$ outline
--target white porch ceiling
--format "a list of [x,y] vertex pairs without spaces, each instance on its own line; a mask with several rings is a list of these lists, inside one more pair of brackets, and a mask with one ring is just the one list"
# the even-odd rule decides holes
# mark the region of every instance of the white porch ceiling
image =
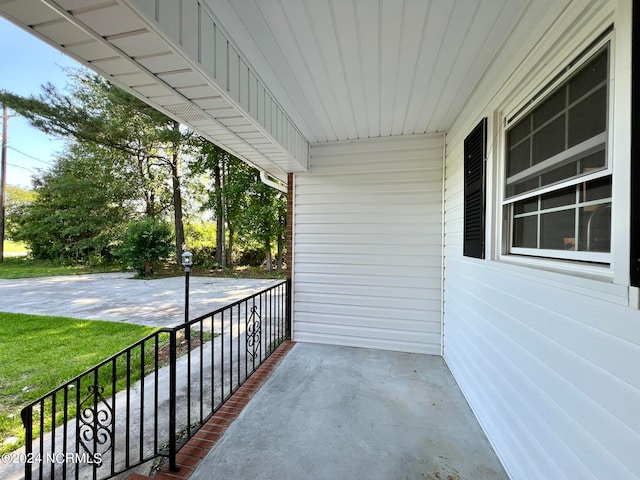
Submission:
[[524,17],[534,4],[538,12],[554,0],[0,0],[0,14],[79,60],[121,86],[249,162],[284,180],[286,173],[308,169],[308,144],[448,130],[485,72]]
[[524,0],[205,0],[234,37],[235,42],[258,71],[310,143],[406,134],[446,131],[450,126],[486,69],[531,1]]

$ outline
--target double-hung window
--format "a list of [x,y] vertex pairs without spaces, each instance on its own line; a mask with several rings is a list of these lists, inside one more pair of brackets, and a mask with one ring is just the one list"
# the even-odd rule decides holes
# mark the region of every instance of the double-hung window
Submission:
[[507,253],[512,254],[592,262],[610,263],[611,229],[611,165],[608,157],[610,78],[610,43],[601,44],[595,50],[591,50],[563,71],[537,101],[509,120],[506,132],[503,209],[505,209]]

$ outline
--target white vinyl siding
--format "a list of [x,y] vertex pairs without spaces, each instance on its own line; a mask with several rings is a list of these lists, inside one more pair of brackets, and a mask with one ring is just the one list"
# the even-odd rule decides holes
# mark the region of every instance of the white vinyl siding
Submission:
[[[508,60],[499,57],[478,88],[448,135],[445,176],[444,357],[512,479],[597,480],[608,478],[631,480],[640,478],[640,388],[640,311],[629,307],[628,271],[622,262],[628,259],[628,248],[612,246],[613,270],[609,275],[594,273],[589,266],[509,259],[500,252],[500,178],[504,173],[498,160],[504,140],[497,127],[502,112],[514,96],[525,102],[551,70],[572,58],[610,24],[614,23],[612,54],[616,63],[613,120],[613,180],[614,228],[620,232],[629,232],[627,195],[629,143],[628,121],[630,24],[629,2],[590,2],[588,7],[564,10],[542,40],[521,41],[520,51]],[[488,208],[493,208],[487,223],[487,261],[462,257],[462,225],[463,139],[482,116],[489,116]]]
[[295,175],[293,340],[434,354],[441,354],[442,165],[443,157],[443,135],[436,134],[395,137],[315,145],[311,146],[310,173]]

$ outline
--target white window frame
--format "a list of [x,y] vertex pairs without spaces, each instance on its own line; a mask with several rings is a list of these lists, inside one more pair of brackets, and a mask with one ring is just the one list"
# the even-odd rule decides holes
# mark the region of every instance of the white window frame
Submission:
[[[579,55],[568,58],[561,64],[543,81],[525,97],[523,101],[500,114],[502,121],[494,126],[500,129],[497,136],[500,142],[497,180],[496,184],[501,223],[500,245],[498,259],[539,266],[548,266],[562,270],[589,271],[610,274],[614,253],[614,226],[612,217],[611,234],[611,252],[568,251],[531,248],[513,247],[513,207],[517,201],[538,196],[551,191],[608,176],[613,177],[614,164],[612,142],[614,126],[614,98],[615,46],[614,33],[612,30]],[[529,168],[527,172],[531,174],[531,168],[543,169],[550,163],[562,162],[573,155],[571,150],[600,149],[603,142],[606,155],[606,165],[603,169],[558,183],[506,198],[507,127],[515,124],[521,119],[529,114],[553,92],[556,88],[564,83],[607,44],[609,44],[607,90],[608,99],[607,120],[607,131],[574,147],[564,151],[534,167]],[[554,82],[549,83],[549,78],[555,78]],[[613,193],[610,200],[613,206]],[[567,70],[560,75],[561,70]],[[582,203],[575,207],[580,208]]]

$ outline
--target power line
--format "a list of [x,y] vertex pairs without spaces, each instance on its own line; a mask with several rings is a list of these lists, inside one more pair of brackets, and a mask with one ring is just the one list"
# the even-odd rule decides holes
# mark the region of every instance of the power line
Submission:
[[35,171],[29,168],[20,165],[12,164],[14,163],[9,163],[7,164],[13,167],[18,168],[29,171],[31,173],[35,173]]
[[44,161],[38,158],[37,158],[11,146],[8,146],[8,148],[14,151],[31,159],[42,163],[50,166],[54,165],[50,162]]

